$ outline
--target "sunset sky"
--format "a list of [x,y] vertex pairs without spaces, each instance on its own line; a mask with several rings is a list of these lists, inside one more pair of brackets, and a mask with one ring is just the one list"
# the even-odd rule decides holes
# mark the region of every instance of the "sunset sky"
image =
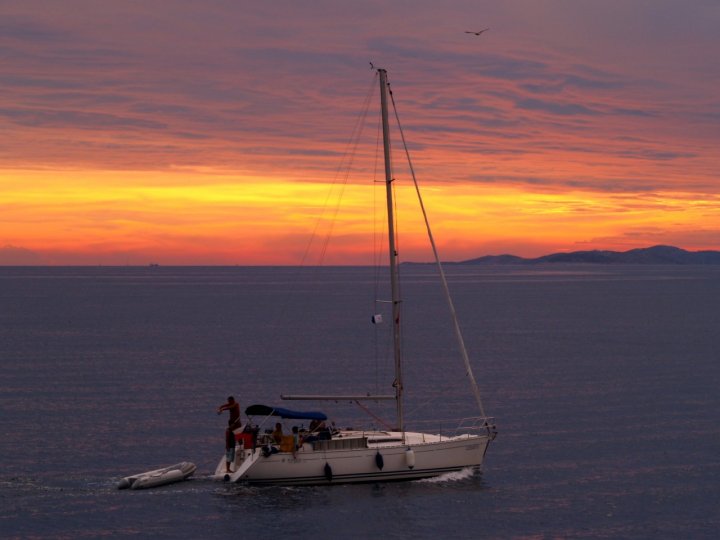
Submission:
[[[524,256],[583,249],[628,249],[666,243],[691,250],[720,249],[720,8],[718,0],[585,0],[245,1],[191,1],[1,0],[0,11],[0,264],[315,264],[315,255],[303,258],[315,230],[319,238],[332,228],[325,263],[370,264],[374,213],[376,167],[377,95],[369,62],[387,69],[426,205],[443,259],[456,261],[501,252]],[[402,260],[429,260],[413,204],[399,205],[399,227],[410,234],[401,245]],[[339,172],[364,101],[370,91],[373,107],[349,174]],[[398,195],[413,194],[398,158]],[[478,37],[464,31],[491,28]]]

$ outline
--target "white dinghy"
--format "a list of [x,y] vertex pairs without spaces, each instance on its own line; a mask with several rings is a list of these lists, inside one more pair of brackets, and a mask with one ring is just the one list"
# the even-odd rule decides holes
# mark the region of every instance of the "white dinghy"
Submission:
[[183,462],[164,468],[153,470],[122,478],[118,484],[118,489],[124,489],[128,488],[135,489],[140,489],[156,487],[184,480],[188,478],[195,472],[196,468],[195,464],[188,462]]

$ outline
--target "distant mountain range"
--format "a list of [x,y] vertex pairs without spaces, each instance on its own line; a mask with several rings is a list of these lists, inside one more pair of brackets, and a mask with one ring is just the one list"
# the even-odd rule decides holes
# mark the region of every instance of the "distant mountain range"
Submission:
[[454,263],[465,265],[518,265],[548,263],[580,263],[603,264],[632,264],[655,265],[697,265],[720,264],[720,251],[699,251],[693,252],[671,246],[658,245],[654,247],[634,249],[622,252],[599,250],[556,253],[535,258],[525,258],[512,255],[492,255]]

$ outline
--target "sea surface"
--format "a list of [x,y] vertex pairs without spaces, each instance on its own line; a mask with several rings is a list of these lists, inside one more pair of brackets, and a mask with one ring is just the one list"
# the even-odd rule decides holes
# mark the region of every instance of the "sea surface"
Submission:
[[[396,483],[293,488],[229,485],[209,479],[223,453],[225,418],[214,411],[232,393],[244,407],[257,402],[293,408],[278,398],[281,393],[389,392],[393,381],[385,329],[369,320],[388,306],[372,299],[388,297],[373,268],[182,267],[0,268],[0,535],[4,538],[489,538],[720,538],[720,267],[555,265],[526,267],[448,267],[450,285],[487,414],[494,417],[500,434],[490,446],[482,474],[465,471],[430,480]],[[403,312],[408,423],[430,422],[430,431],[446,429],[455,416],[477,415],[432,266],[403,266]],[[199,466],[193,479],[147,491],[116,490],[120,477],[187,460]],[[342,403],[305,403],[297,408],[323,409],[342,426],[370,422],[362,411]],[[392,421],[392,412],[378,409],[373,414]]]

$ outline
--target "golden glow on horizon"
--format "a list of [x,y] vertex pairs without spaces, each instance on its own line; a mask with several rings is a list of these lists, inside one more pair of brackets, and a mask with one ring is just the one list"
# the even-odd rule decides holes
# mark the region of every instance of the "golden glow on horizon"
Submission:
[[[3,194],[0,245],[20,246],[44,255],[48,264],[145,264],[153,260],[165,264],[300,264],[313,229],[320,238],[332,227],[332,246],[324,262],[331,264],[371,264],[372,232],[384,227],[382,184],[376,193],[366,185],[349,184],[343,188],[326,183],[289,181],[272,178],[208,175],[188,173],[119,172],[73,172],[5,171],[0,177]],[[692,231],[709,216],[717,219],[720,201],[680,193],[624,194],[571,191],[563,193],[534,193],[505,185],[434,184],[421,188],[443,259],[459,260],[503,252],[532,257],[552,251],[584,249],[575,239],[584,238],[598,243],[587,249],[628,249],[636,246],[627,231],[652,237],[653,232],[670,228]],[[401,250],[402,260],[429,260],[430,254],[416,203],[412,187],[398,183],[398,221],[403,234]],[[335,223],[331,225],[340,191],[343,199]]]

